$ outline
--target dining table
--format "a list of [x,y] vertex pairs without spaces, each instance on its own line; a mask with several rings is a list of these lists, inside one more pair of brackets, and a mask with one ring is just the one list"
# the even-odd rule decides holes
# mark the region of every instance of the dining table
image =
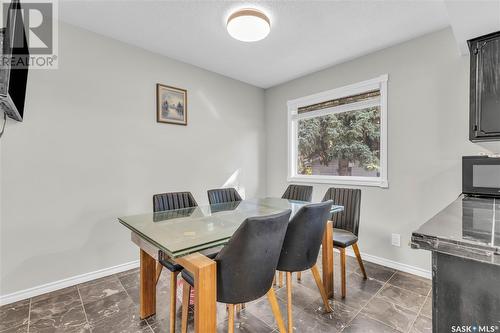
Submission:
[[[290,220],[308,202],[269,197],[267,198],[256,198],[233,202],[199,206],[188,208],[128,216],[117,218],[120,223],[131,231],[131,240],[140,248],[140,304],[139,308],[141,320],[156,314],[156,283],[159,270],[158,259],[160,255],[169,257],[171,261],[180,265],[193,274],[195,283],[194,315],[195,327],[195,333],[216,333],[216,261],[206,256],[209,251],[225,245],[244,220],[249,217],[275,214],[290,209],[291,213]],[[328,220],[322,242],[322,273],[324,288],[329,298],[333,297],[333,231],[332,222]],[[331,213],[344,211],[342,206],[332,205]]]

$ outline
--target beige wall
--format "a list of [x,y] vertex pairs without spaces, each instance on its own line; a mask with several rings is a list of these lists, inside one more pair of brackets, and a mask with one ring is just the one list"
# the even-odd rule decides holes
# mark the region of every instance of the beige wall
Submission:
[[[267,193],[274,196],[281,195],[287,184],[287,100],[293,99],[373,78],[382,74],[389,74],[388,89],[388,170],[389,188],[362,187],[362,205],[360,235],[360,250],[368,254],[427,270],[431,269],[429,252],[411,250],[408,245],[412,231],[456,198],[461,193],[461,156],[486,151],[500,152],[500,142],[479,145],[468,142],[468,59],[460,56],[451,31],[446,29],[321,71],[266,90],[265,97],[267,136]],[[315,184],[313,198],[320,201],[329,186],[337,185]],[[401,233],[401,247],[390,246],[391,233]]]
[[[206,190],[223,184],[239,169],[238,183],[250,197],[265,194],[265,134],[263,104],[263,90],[258,88],[61,23],[60,28],[60,66],[58,70],[31,70],[29,76],[25,120],[22,124],[10,121],[0,142],[1,156],[0,295],[6,294],[65,278],[132,261],[137,259],[137,249],[130,241],[130,234],[117,221],[115,217],[152,210],[152,193],[185,190],[192,191],[199,203],[207,202]],[[188,89],[189,127],[155,123],[155,86],[156,82]]]

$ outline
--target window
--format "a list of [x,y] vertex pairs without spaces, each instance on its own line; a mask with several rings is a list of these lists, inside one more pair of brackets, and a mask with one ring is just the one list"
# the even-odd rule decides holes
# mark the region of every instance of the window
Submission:
[[288,160],[288,180],[298,182],[323,183],[378,186],[387,188],[387,74],[374,79],[317,94],[288,101],[288,145],[289,149]]

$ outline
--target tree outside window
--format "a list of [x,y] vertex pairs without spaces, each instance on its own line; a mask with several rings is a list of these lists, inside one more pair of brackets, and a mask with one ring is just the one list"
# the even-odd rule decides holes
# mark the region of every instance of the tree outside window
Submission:
[[370,177],[379,177],[380,161],[380,107],[372,107],[364,109],[299,120],[298,125],[298,173],[304,175],[311,175],[315,174],[326,175],[351,176],[356,175]]
[[303,182],[378,186],[387,188],[387,75],[383,75],[377,78],[289,101],[289,143],[288,180]]

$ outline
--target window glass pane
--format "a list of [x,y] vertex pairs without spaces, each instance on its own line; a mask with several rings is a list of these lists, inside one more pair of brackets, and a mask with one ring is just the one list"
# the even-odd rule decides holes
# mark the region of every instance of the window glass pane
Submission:
[[380,106],[357,110],[306,119],[298,120],[298,149],[297,174],[302,175],[356,176],[361,177],[380,177]]

